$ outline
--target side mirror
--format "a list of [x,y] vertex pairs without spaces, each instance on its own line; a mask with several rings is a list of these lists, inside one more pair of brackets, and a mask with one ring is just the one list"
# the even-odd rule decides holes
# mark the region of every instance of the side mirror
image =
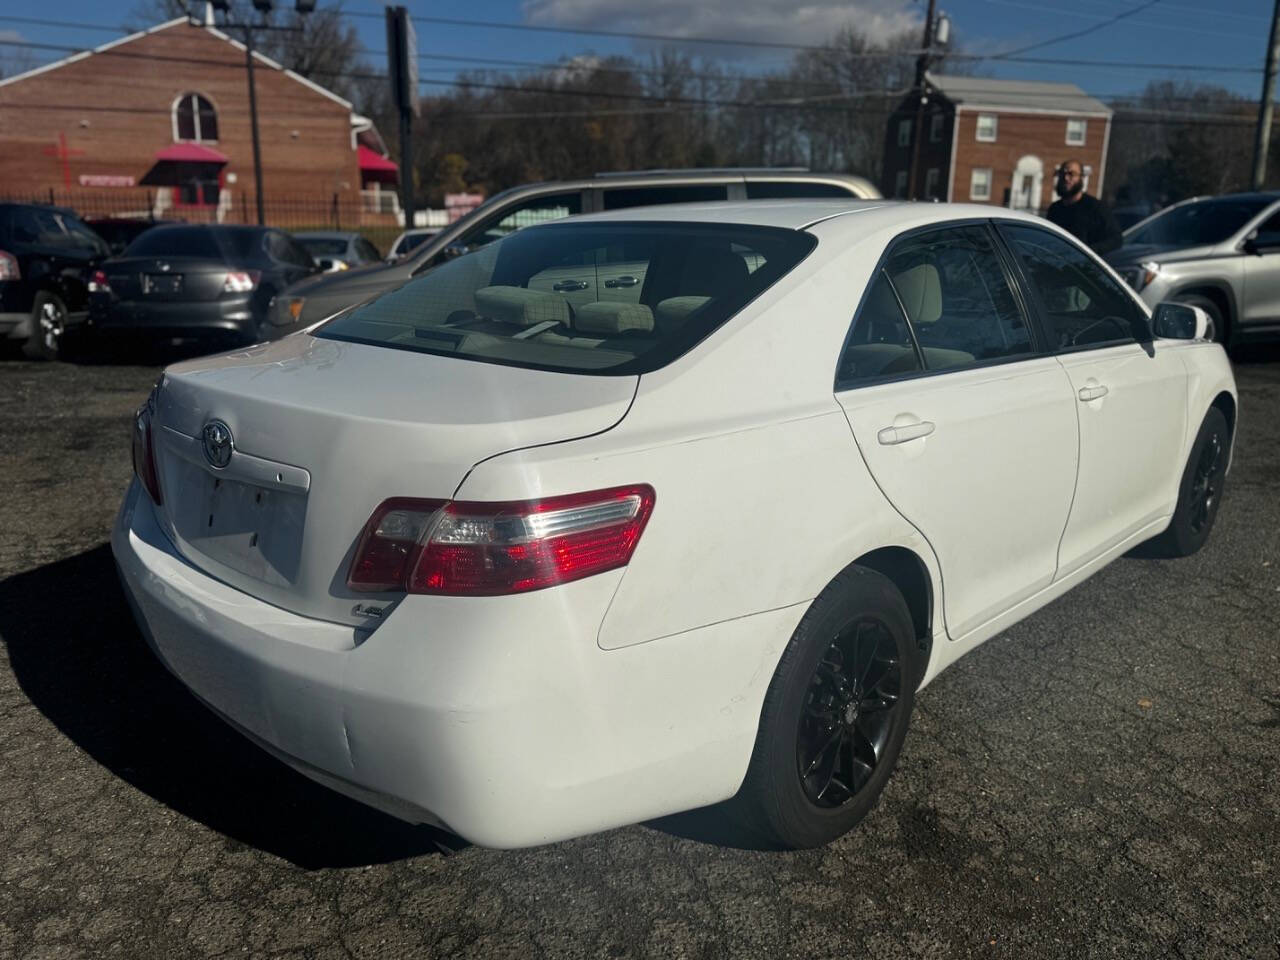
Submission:
[[1158,304],[1153,315],[1153,327],[1156,336],[1164,339],[1187,340],[1211,340],[1214,334],[1213,324],[1205,311],[1197,307],[1179,303],[1166,301]]
[[331,272],[334,268],[334,261],[330,258],[320,258],[316,261],[317,267],[319,272]]
[[1261,256],[1262,251],[1257,242],[1258,232],[1255,230],[1249,233],[1245,238],[1242,244],[1242,250],[1249,255]]

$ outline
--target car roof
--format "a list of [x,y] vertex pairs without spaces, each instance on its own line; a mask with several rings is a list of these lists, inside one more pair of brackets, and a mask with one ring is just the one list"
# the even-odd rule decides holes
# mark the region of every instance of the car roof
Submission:
[[855,216],[871,230],[897,223],[907,226],[962,219],[1017,219],[1044,224],[1043,218],[1000,207],[977,204],[926,203],[885,200],[788,199],[783,200],[723,201],[638,207],[577,216],[570,222],[706,222],[761,226],[800,230],[833,218]]

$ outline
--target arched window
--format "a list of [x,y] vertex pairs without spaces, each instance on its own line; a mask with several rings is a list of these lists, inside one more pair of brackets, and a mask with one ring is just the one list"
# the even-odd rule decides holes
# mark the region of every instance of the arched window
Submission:
[[205,142],[216,142],[218,138],[217,115],[212,103],[204,96],[194,93],[184,93],[175,102],[173,107],[174,139],[178,141]]

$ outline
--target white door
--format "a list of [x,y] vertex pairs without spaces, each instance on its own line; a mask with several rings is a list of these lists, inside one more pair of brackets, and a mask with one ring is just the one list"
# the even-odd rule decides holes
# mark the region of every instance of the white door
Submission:
[[1009,205],[1012,209],[1021,210],[1038,211],[1041,206],[1043,177],[1043,162],[1035,155],[1025,155],[1020,159],[1015,167],[1012,179]]
[[1034,356],[1031,331],[1015,300],[986,227],[950,227],[898,242],[865,298],[841,360],[837,395],[868,467],[891,503],[924,534],[938,557],[944,585],[943,604],[949,636],[958,639],[1053,581],[1058,543],[1067,520],[1076,473],[1077,423],[1069,382],[1061,365],[1051,356]]
[[1077,244],[1034,226],[1005,224],[1000,228],[1020,261],[1040,308],[1041,320],[1069,378],[1079,419],[1080,465],[1070,518],[1059,549],[1058,577],[1068,575],[1156,519],[1171,513],[1182,471],[1182,443],[1186,428],[1186,371],[1176,347],[1147,339],[1147,318],[1124,288]]

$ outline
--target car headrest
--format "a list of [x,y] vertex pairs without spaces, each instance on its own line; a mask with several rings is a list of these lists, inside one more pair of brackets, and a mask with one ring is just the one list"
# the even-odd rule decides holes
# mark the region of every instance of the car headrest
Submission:
[[546,322],[553,322],[568,326],[570,322],[569,304],[561,297],[551,293],[510,286],[488,286],[475,291],[476,312],[482,316],[498,321],[526,327]]
[[748,280],[750,272],[744,259],[727,248],[698,243],[690,249],[684,261],[678,292],[683,295],[705,295],[711,297],[720,297],[737,291]]
[[931,263],[921,263],[895,274],[892,278],[893,283],[913,324],[932,324],[941,317],[941,283],[937,267]]
[[587,333],[616,334],[627,331],[650,332],[654,329],[654,316],[649,307],[640,304],[604,301],[587,303],[576,307],[573,324],[576,331]]
[[656,315],[657,325],[665,331],[677,328],[685,322],[690,315],[710,301],[711,297],[703,296],[682,296],[665,299],[656,304]]

